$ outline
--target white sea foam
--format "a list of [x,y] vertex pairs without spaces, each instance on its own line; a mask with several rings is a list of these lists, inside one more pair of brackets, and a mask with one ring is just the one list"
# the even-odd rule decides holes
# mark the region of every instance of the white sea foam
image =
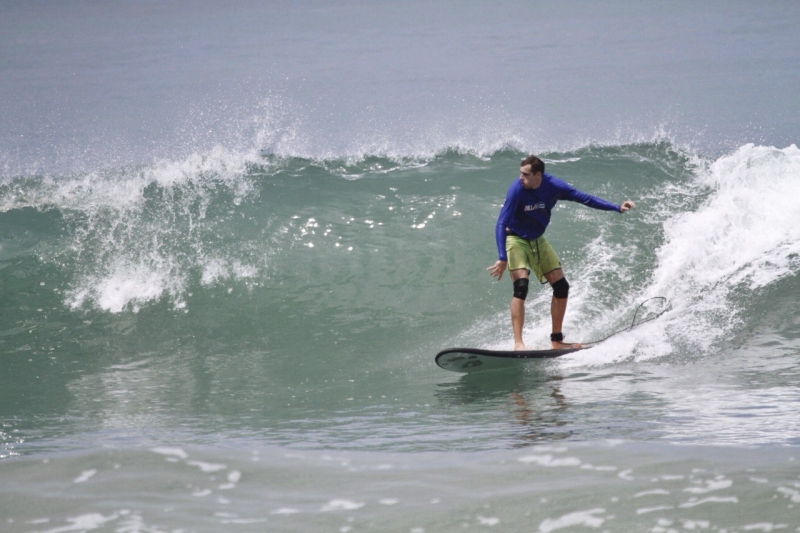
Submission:
[[741,528],[745,531],[758,531],[771,532],[774,530],[787,528],[789,526],[786,524],[774,524],[770,522],[760,522],[762,523],[757,523],[745,525]]
[[720,479],[718,480],[706,480],[703,486],[693,486],[683,489],[683,491],[697,494],[701,494],[723,489],[730,488],[733,484],[732,480],[726,479]]
[[288,515],[297,514],[301,512],[299,509],[293,508],[283,507],[274,510],[270,512],[270,514],[275,515]]
[[581,466],[581,460],[575,457],[555,458],[549,454],[545,454],[543,455],[529,455],[521,457],[518,460],[523,463],[533,463],[542,466],[552,467],[575,466]]
[[351,500],[341,499],[331,499],[327,504],[323,506],[320,510],[324,512],[328,511],[345,510],[356,510],[364,506],[366,504],[362,502],[356,502]]
[[484,517],[480,515],[477,515],[476,518],[481,525],[492,527],[500,523],[501,521],[498,517]]
[[225,469],[227,466],[223,464],[211,463],[204,462],[200,461],[187,461],[186,463],[187,465],[196,466],[204,473],[210,473]]
[[653,512],[668,510],[675,508],[668,505],[662,505],[660,506],[651,507],[645,508],[640,508],[636,510],[637,515],[645,514]]
[[785,497],[790,499],[791,503],[800,503],[800,490],[797,490],[782,486],[777,488],[777,491]]
[[159,447],[151,449],[152,452],[157,454],[162,455],[169,457],[174,457],[180,459],[188,459],[188,454],[184,450],[180,448],[166,447]]
[[113,521],[120,517],[116,514],[107,516],[97,513],[89,513],[82,515],[66,519],[71,525],[54,528],[47,530],[41,533],[62,533],[88,531],[100,528],[108,522]]
[[210,206],[228,202],[224,217],[231,217],[234,208],[255,194],[254,180],[246,171],[252,160],[252,154],[234,152],[218,147],[207,152],[194,154],[177,161],[158,161],[147,166],[99,170],[70,176],[27,178],[6,184],[0,197],[0,211],[30,207],[40,210],[55,208],[62,214],[71,242],[55,259],[62,265],[74,265],[72,281],[65,292],[67,304],[74,309],[90,305],[115,314],[127,309],[135,312],[148,303],[167,297],[177,310],[186,307],[184,296],[189,279],[199,274],[202,285],[211,285],[226,280],[250,279],[258,275],[268,254],[265,248],[249,250],[246,244],[226,245],[221,249],[209,244],[224,238],[219,232],[219,213],[212,221],[207,217]]
[[606,509],[600,508],[596,508],[588,510],[569,513],[556,519],[546,519],[539,525],[539,531],[546,533],[575,526],[583,526],[595,528],[602,526],[606,519],[603,515]]
[[684,503],[679,506],[681,508],[691,508],[696,506],[705,504],[710,503],[739,503],[738,497],[734,496],[728,497],[710,497],[698,500],[693,498]]
[[[656,251],[656,261],[649,284],[643,290],[621,295],[620,302],[626,312],[652,296],[665,296],[668,302],[667,312],[655,322],[647,323],[630,332],[620,334],[587,352],[565,357],[560,362],[566,367],[606,364],[635,356],[638,361],[661,357],[682,348],[682,352],[705,353],[736,328],[744,309],[754,292],[800,272],[800,206],[794,199],[800,194],[800,149],[793,145],[784,149],[746,144],[733,153],[711,162],[696,161],[693,180],[682,183],[665,185],[663,193],[653,205],[654,215],[662,219],[664,242]],[[624,269],[613,264],[615,254],[630,252],[609,249],[602,234],[598,241],[588,244],[593,262],[582,274],[589,282],[577,285],[570,302],[572,319],[590,326],[597,325],[581,314],[593,305],[587,292],[593,286],[592,277],[597,272],[615,272],[620,278],[627,275]],[[617,321],[616,314],[606,314],[612,320]]]
[[97,471],[96,469],[91,469],[89,470],[83,471],[81,475],[74,480],[74,483],[82,483],[87,481],[95,475],[96,475]]
[[658,252],[658,262],[649,293],[667,296],[675,311],[666,318],[675,326],[673,333],[685,339],[691,338],[705,348],[727,332],[732,320],[715,320],[719,315],[736,317],[737,304],[730,299],[737,288],[742,287],[751,291],[761,288],[800,270],[800,225],[795,223],[800,217],[800,204],[794,201],[800,191],[800,182],[795,178],[800,172],[800,151],[795,145],[783,150],[747,145],[730,155],[715,161],[707,170],[698,173],[697,180],[713,192],[699,208],[670,217],[663,223],[666,241]]
[[180,306],[180,297],[186,281],[173,275],[168,268],[150,268],[144,265],[118,264],[112,266],[109,273],[103,275],[91,274],[79,280],[76,288],[66,292],[66,303],[75,310],[92,300],[99,309],[114,313],[118,313],[127,308],[135,312],[145,303],[161,298],[164,294],[171,294],[176,298],[175,303],[176,307]]

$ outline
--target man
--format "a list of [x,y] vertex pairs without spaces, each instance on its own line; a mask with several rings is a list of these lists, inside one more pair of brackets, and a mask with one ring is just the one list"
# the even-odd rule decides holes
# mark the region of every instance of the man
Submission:
[[565,182],[544,172],[544,162],[532,154],[521,162],[519,179],[514,181],[508,190],[505,202],[499,214],[495,232],[499,258],[495,264],[487,268],[491,277],[500,280],[505,270],[509,270],[513,285],[513,295],[510,306],[512,327],[514,336],[515,350],[525,350],[522,334],[529,277],[532,269],[540,283],[549,282],[552,287],[551,314],[552,324],[551,345],[553,349],[564,348],[578,348],[580,344],[563,343],[562,325],[566,310],[569,287],[557,255],[543,235],[550,221],[551,212],[558,200],[570,200],[598,209],[623,213],[635,208],[635,204],[629,200],[617,205],[578,190]]

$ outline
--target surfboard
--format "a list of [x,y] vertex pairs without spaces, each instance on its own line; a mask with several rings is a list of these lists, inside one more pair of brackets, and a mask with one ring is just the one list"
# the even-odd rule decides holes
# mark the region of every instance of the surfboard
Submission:
[[[550,359],[559,357],[595,346],[622,332],[629,331],[645,323],[653,321],[668,310],[666,297],[657,296],[648,299],[639,304],[635,312],[630,326],[620,329],[601,339],[585,343],[579,348],[515,351],[492,350],[473,348],[451,348],[440,351],[435,358],[436,364],[443,369],[456,372],[467,373],[518,366],[522,363],[534,360]],[[640,311],[653,301],[658,301],[662,303],[662,307],[660,311],[643,320],[635,322]]]
[[504,368],[513,366],[517,366],[521,363],[532,360],[550,359],[555,358],[591,347],[593,345],[585,345],[580,348],[573,348],[519,351],[490,350],[474,348],[451,348],[440,351],[436,356],[435,361],[438,366],[444,369],[457,372],[466,373]]

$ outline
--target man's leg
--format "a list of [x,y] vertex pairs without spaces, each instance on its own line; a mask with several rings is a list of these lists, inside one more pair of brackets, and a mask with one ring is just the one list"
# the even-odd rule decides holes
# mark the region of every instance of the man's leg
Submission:
[[[553,334],[561,334],[564,319],[567,307],[568,297],[558,297],[554,294],[551,300],[551,310],[552,330]],[[545,274],[545,277],[552,287],[557,284],[564,278],[563,270],[559,268]],[[580,344],[573,344],[565,343],[561,341],[551,340],[552,349],[572,347],[580,347]]]
[[[510,275],[513,282],[515,282],[515,294],[512,298],[510,304],[511,320],[515,346],[513,350],[525,350],[526,348],[523,341],[522,332],[524,324],[525,314],[525,302],[524,295],[522,298],[518,297],[518,280],[523,280],[527,283],[529,276],[529,271],[523,268],[510,271]],[[527,293],[527,285],[525,285],[525,290]]]

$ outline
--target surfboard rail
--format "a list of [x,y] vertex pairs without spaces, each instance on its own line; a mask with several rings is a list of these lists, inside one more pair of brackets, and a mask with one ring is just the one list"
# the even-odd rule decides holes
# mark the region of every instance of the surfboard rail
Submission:
[[450,348],[440,351],[435,358],[436,364],[441,368],[452,371],[465,373],[502,368],[518,364],[520,360],[543,359],[555,358],[591,347],[591,345],[585,345],[580,348],[572,348],[518,351],[508,350],[492,350],[476,348]]

